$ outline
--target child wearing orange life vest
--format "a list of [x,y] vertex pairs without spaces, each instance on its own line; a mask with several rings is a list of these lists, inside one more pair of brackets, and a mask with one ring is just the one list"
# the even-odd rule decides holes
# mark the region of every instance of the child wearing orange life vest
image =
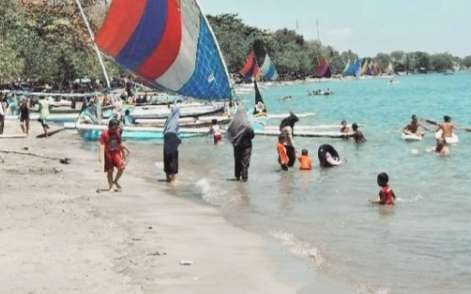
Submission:
[[385,173],[380,173],[377,178],[377,182],[381,189],[379,193],[379,200],[370,200],[371,203],[382,205],[394,205],[394,200],[395,202],[396,197],[393,191],[389,185],[388,186],[389,179],[388,175]]
[[289,158],[287,152],[286,145],[286,139],[284,135],[280,134],[278,138],[277,150],[278,154],[278,161],[282,169],[282,170],[287,171],[288,169]]
[[298,157],[298,159],[300,163],[300,170],[312,170],[312,162],[310,158],[309,159],[308,150],[306,149],[302,149],[302,153],[301,156]]

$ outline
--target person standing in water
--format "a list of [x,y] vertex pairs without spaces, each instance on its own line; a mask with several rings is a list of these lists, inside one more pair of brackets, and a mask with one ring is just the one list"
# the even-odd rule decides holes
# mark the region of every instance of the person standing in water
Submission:
[[21,128],[23,132],[24,133],[28,135],[29,133],[30,112],[30,109],[28,104],[28,100],[25,98],[23,98],[20,105],[19,109],[20,123]]
[[294,133],[294,128],[295,124],[299,121],[299,118],[292,112],[290,112],[290,115],[281,121],[280,125],[280,129],[281,133],[285,136],[286,140],[286,145],[287,153],[289,158],[288,167],[293,167],[296,161],[296,151],[293,137]]
[[453,137],[454,133],[455,126],[454,125],[451,121],[452,120],[450,116],[446,115],[445,115],[443,119],[444,119],[444,122],[438,126],[437,132],[441,131],[441,138],[445,139]]
[[288,171],[288,164],[289,160],[286,149],[286,138],[281,133],[278,137],[277,151],[278,155],[278,162],[280,165],[280,166],[284,171]]
[[[108,125],[108,129],[103,132],[100,138],[99,158],[99,162],[101,162],[103,156],[104,162],[104,170],[107,174],[107,179],[109,187],[109,191],[112,191],[114,187],[116,187],[115,191],[120,191],[121,187],[118,182],[124,172],[126,164],[126,158],[129,156],[130,152],[128,148],[122,144],[121,134],[119,127],[119,120],[111,119]],[[115,178],[113,178],[114,168],[118,170]]]
[[226,135],[227,139],[233,144],[234,150],[235,178],[237,181],[241,180],[246,183],[248,179],[248,171],[252,150],[252,141],[255,136],[254,131],[250,125],[243,105],[239,105],[237,110],[233,117],[233,119],[227,130]]
[[164,164],[164,171],[166,174],[166,180],[168,183],[172,183],[176,180],[176,176],[178,173],[178,148],[181,143],[181,140],[178,135],[179,129],[179,125],[180,111],[179,107],[175,106],[172,110],[165,124],[163,133],[164,135],[164,146],[163,150]]
[[217,119],[212,119],[211,124],[210,130],[209,131],[209,135],[212,135],[214,145],[217,145],[222,139],[221,127],[220,126],[218,123]]
[[360,131],[358,126],[357,123],[353,123],[352,126],[353,134],[350,136],[353,137],[354,141],[356,144],[360,144],[365,142],[367,141],[362,132]]

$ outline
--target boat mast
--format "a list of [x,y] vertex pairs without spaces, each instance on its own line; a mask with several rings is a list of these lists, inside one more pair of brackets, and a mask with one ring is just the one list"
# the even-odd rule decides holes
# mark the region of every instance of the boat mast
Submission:
[[81,4],[79,0],[75,0],[76,3],[79,9],[84,22],[86,26],[91,39],[93,43],[94,49],[97,55],[100,64],[107,84],[107,88],[111,90],[111,87],[109,77],[104,64],[101,53],[99,50],[97,44],[96,46],[94,35],[92,31],[89,23],[87,19]]

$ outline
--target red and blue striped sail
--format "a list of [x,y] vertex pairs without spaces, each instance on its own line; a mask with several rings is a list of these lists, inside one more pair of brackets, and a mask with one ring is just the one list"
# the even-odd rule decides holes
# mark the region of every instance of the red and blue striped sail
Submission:
[[212,31],[196,0],[113,0],[103,24],[96,35],[96,42],[102,52],[111,57],[119,64],[143,78],[153,86],[160,89],[185,96],[202,99],[221,99],[232,98],[231,86],[227,69]]

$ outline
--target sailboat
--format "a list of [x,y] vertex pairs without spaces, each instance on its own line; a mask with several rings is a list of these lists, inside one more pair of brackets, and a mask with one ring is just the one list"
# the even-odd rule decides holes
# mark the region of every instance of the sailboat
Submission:
[[267,114],[267,109],[265,105],[261,94],[258,87],[256,80],[254,80],[255,98],[255,105],[253,114],[256,116],[266,116]]
[[317,78],[330,78],[331,76],[332,75],[330,66],[327,60],[326,59],[322,57],[319,61],[319,63],[316,69],[315,76]]
[[221,100],[232,99],[233,95],[229,75],[217,41],[209,23],[196,0],[173,0],[151,1],[113,0],[110,5],[103,23],[96,34],[95,41],[101,52],[123,67],[136,75],[151,87],[170,93],[202,100]]
[[347,62],[345,67],[343,71],[342,72],[343,75],[345,76],[349,69],[351,64],[349,59],[348,62]]
[[244,79],[245,81],[258,80],[260,77],[261,73],[260,68],[258,64],[254,50],[251,50],[247,56],[243,67],[239,72]]
[[261,77],[262,80],[267,81],[274,81],[278,79],[278,73],[274,64],[268,54],[266,52],[265,56],[264,61],[260,69]]
[[361,68],[362,62],[362,60],[361,59],[357,59],[357,60],[349,65],[349,68],[345,71],[344,72],[344,76],[352,76],[357,78],[360,76],[362,67]]
[[385,74],[388,75],[394,75],[394,70],[393,65],[390,61],[385,71]]

